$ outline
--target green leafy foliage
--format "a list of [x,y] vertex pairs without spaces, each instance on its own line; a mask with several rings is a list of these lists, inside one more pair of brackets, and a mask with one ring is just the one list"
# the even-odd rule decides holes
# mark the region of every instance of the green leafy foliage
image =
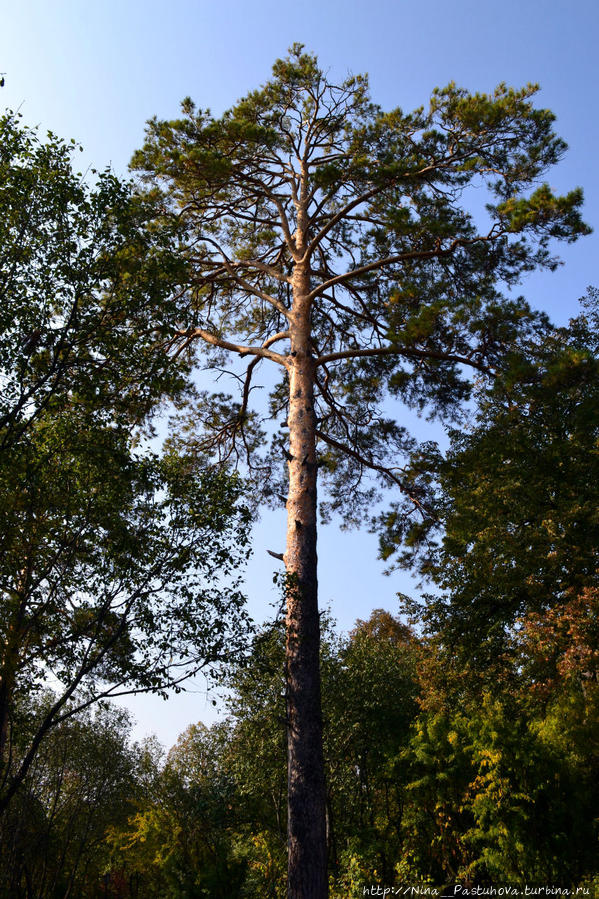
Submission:
[[[94,715],[86,713],[57,726],[42,745],[15,800],[0,818],[2,838],[0,842],[0,893],[4,896],[34,896],[38,899],[48,899],[67,894],[99,896],[108,854],[105,837],[107,827],[125,823],[141,793],[139,774],[142,766],[142,749],[128,744],[130,725],[125,712],[107,707],[97,708]],[[54,698],[48,694],[18,711],[27,722],[20,734],[26,747],[25,735],[31,735]]]
[[[164,296],[178,267],[166,232],[157,237],[147,225],[147,207],[109,173],[99,176],[93,190],[70,168],[73,149],[51,136],[46,144],[9,114],[0,120],[1,144],[0,195],[0,290],[5,328],[0,341],[0,377],[3,389],[0,405],[0,610],[0,808],[7,804],[23,782],[47,734],[61,722],[102,697],[139,690],[164,691],[195,672],[241,650],[247,626],[238,574],[247,553],[248,511],[241,503],[242,484],[224,471],[209,471],[173,450],[160,456],[147,449],[140,432],[163,395],[182,395],[185,367],[175,373],[160,350],[165,318],[173,310]],[[56,691],[28,744],[20,739],[15,710],[30,696],[43,691],[49,679]]]
[[[286,842],[286,694],[282,627],[265,628],[229,681],[231,718],[219,726],[189,728],[162,764],[151,746],[136,752],[125,745],[126,724],[114,712],[83,718],[86,706],[118,691],[161,690],[244,649],[246,629],[236,572],[246,553],[247,514],[238,479],[202,468],[209,457],[246,462],[262,492],[276,497],[283,437],[275,434],[271,454],[262,454],[267,420],[288,417],[288,374],[272,389],[267,411],[250,411],[256,369],[264,359],[289,367],[295,276],[301,267],[310,293],[310,343],[322,477],[331,489],[329,508],[358,523],[384,485],[397,487],[405,498],[385,518],[383,552],[389,559],[398,549],[441,589],[420,616],[422,637],[381,611],[341,639],[325,628],[321,659],[324,701],[329,871],[333,897],[360,895],[362,883],[557,880],[573,885],[597,879],[597,764],[599,740],[597,598],[597,308],[560,329],[497,290],[536,267],[556,267],[552,240],[571,241],[590,231],[580,218],[581,191],[555,197],[542,178],[565,151],[549,111],[533,108],[534,86],[472,95],[452,84],[434,93],[427,110],[385,112],[371,102],[364,76],[332,85],[311,55],[296,44],[267,83],[218,119],[185,100],[179,121],[149,123],[146,143],[133,159],[149,190],[136,196],[109,173],[99,174],[92,189],[72,169],[72,149],[51,135],[44,144],[11,114],[0,122],[0,379],[0,500],[5,518],[1,540],[0,723],[3,823],[0,874],[8,892],[50,896],[58,890],[117,897],[279,896],[284,890]],[[252,362],[234,371],[242,396],[195,394],[198,427],[174,435],[162,457],[145,450],[139,430],[166,394],[188,415],[186,381],[197,339],[207,343],[207,364],[222,375],[233,353]],[[419,445],[381,406],[389,398],[448,417],[470,397],[479,402],[471,427],[455,432],[446,457],[432,444]],[[474,186],[486,193],[486,213],[468,209]]]
[[[531,672],[523,672],[519,681],[499,680],[493,689],[464,690],[463,676],[451,669],[433,641],[421,641],[389,613],[377,611],[345,637],[337,637],[325,622],[322,653],[330,891],[333,897],[359,896],[367,883],[448,885],[540,882],[575,887],[596,877],[598,691],[586,655],[577,667],[565,651],[565,637],[547,623],[541,635],[544,657],[551,646],[566,663],[560,681],[531,692]],[[85,895],[96,896],[99,871],[107,894],[124,899],[140,896],[192,899],[202,896],[279,897],[285,890],[285,699],[280,664],[284,649],[280,624],[256,634],[250,654],[228,683],[229,718],[208,728],[200,724],[188,727],[163,761],[149,745],[138,751],[134,782],[125,792],[128,799],[101,818],[108,823],[106,839],[87,847],[90,863]],[[539,644],[535,627],[522,640],[522,659],[534,660]],[[581,645],[576,631],[568,643],[571,652]]]
[[[580,218],[581,191],[558,197],[541,182],[549,168],[561,158],[566,146],[553,132],[553,114],[533,107],[534,86],[516,90],[500,85],[492,95],[470,94],[453,84],[435,92],[427,110],[385,112],[371,101],[365,76],[331,82],[314,57],[296,43],[286,59],[275,61],[272,78],[217,119],[186,98],[179,120],[148,122],[145,144],[131,160],[147,188],[145,196],[161,204],[156,226],[179,227],[186,270],[185,315],[171,342],[175,354],[189,357],[201,345],[203,364],[238,381],[239,401],[219,394],[206,413],[190,408],[188,416],[199,427],[187,435],[194,452],[239,462],[252,473],[259,498],[280,502],[286,491],[284,459],[288,464],[286,567],[296,589],[288,592],[286,676],[289,723],[289,892],[325,896],[325,806],[319,698],[316,539],[318,450],[323,454],[319,480],[331,489],[321,513],[340,512],[351,525],[370,515],[382,487],[395,487],[404,498],[402,525],[414,519],[425,532],[432,514],[424,479],[404,464],[419,451],[410,435],[385,408],[386,400],[398,400],[435,415],[452,416],[472,394],[473,374],[488,382],[506,369],[515,346],[542,338],[549,324],[522,301],[505,301],[497,286],[513,286],[528,270],[557,266],[552,240],[575,240],[590,230]],[[260,452],[262,423],[249,414],[258,368],[264,360],[276,363],[280,372],[263,419],[272,436],[270,453]],[[271,432],[274,416],[289,426],[289,436]],[[488,201],[484,211],[472,209],[475,188]]]
[[[230,718],[221,725],[189,727],[172,749],[161,776],[160,799],[131,818],[127,829],[113,835],[114,865],[141,872],[152,865],[147,894],[159,883],[164,895],[180,896],[219,895],[225,880],[231,896],[281,896],[286,886],[286,713],[283,675],[284,635],[278,623],[255,636],[251,653],[228,683]],[[416,644],[411,631],[387,613],[379,611],[357,626],[348,638],[338,638],[326,622],[321,656],[326,739],[325,754],[328,776],[328,824],[332,890],[343,889],[358,873],[393,878],[393,865],[401,844],[402,811],[404,803],[401,753],[407,749],[411,723],[416,715]],[[190,884],[177,893],[171,883]]]
[[0,400],[0,446],[3,450],[19,439],[47,406],[55,407],[76,394],[78,403],[93,405],[97,420],[139,423],[165,394],[173,395],[183,389],[185,370],[166,367],[157,350],[172,328],[177,315],[171,289],[180,270],[170,233],[145,227],[154,215],[151,205],[132,195],[130,187],[108,171],[96,174],[93,188],[73,168],[74,145],[66,144],[50,133],[46,142],[10,112],[0,118],[0,370],[2,393]]
[[400,514],[388,516],[383,548],[390,554],[403,542],[403,561],[416,560],[421,573],[444,591],[429,597],[427,607],[410,606],[428,638],[422,665],[422,708],[407,757],[413,778],[406,788],[412,798],[405,819],[405,843],[412,869],[441,883],[460,881],[488,884],[500,881],[586,883],[596,875],[597,737],[597,505],[595,493],[599,412],[596,393],[597,337],[596,290],[588,291],[584,314],[513,356],[507,374],[483,394],[470,430],[452,433],[452,443],[445,457],[432,445],[414,456],[414,468],[434,498],[437,521],[418,530],[402,528]]

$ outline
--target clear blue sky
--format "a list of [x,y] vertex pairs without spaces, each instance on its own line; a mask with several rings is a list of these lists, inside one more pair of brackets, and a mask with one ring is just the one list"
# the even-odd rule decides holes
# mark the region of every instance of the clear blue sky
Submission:
[[[197,104],[219,113],[269,77],[271,65],[295,41],[303,42],[335,76],[368,71],[374,99],[384,107],[412,108],[427,103],[432,89],[451,80],[473,91],[491,90],[500,80],[516,86],[529,82],[541,83],[539,102],[557,114],[557,130],[571,146],[566,159],[550,176],[551,185],[562,192],[580,184],[585,189],[587,222],[599,228],[599,121],[597,106],[598,6],[589,0],[506,0],[502,3],[430,0],[426,4],[403,0],[306,0],[292,4],[274,0],[173,0],[169,3],[143,0],[24,0],[3,4],[0,30],[0,71],[5,72],[6,86],[0,92],[0,105],[21,110],[27,122],[83,143],[82,166],[110,166],[124,175],[129,158],[142,141],[145,120],[151,116],[175,117],[181,99],[190,94]],[[328,604],[344,629],[377,606],[396,611],[395,593],[413,589],[406,577],[384,578],[376,554],[376,540],[367,534],[341,534],[331,526],[321,533],[319,553],[321,601]],[[593,235],[562,251],[566,265],[557,272],[532,276],[521,287],[528,299],[563,323],[576,309],[576,301],[590,283],[599,284],[597,236]],[[188,723],[213,715],[203,697],[201,692],[172,700],[140,699],[129,703],[139,721],[138,735],[153,729],[167,746]],[[260,528],[248,584],[254,615],[267,615],[276,595],[272,588],[272,562],[263,549],[283,550],[284,517],[265,516]]]

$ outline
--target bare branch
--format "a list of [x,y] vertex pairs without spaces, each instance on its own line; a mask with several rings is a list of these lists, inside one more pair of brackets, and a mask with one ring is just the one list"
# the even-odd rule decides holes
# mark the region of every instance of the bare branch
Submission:
[[274,339],[278,340],[285,336],[287,332],[283,332],[271,338],[262,346],[246,346],[228,341],[213,334],[200,327],[196,327],[185,330],[180,330],[175,333],[179,336],[185,338],[187,343],[196,338],[200,338],[209,344],[239,354],[241,357],[251,355],[263,358],[268,358],[286,368],[288,367],[288,362],[286,357],[269,349],[267,344],[274,342]]
[[289,317],[289,311],[278,299],[267,293],[261,290],[236,273],[235,268],[236,263],[231,260],[216,240],[203,236],[202,240],[213,245],[217,250],[221,257],[222,261],[222,266],[235,281],[245,290],[249,293],[262,299],[271,305],[285,317]]
[[284,559],[284,555],[281,553],[275,552],[267,549],[266,552],[272,557],[283,562],[285,561]]

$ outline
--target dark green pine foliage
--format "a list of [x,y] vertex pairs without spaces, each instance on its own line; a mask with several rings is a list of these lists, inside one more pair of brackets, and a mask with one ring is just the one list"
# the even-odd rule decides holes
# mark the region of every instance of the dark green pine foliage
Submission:
[[[520,300],[505,300],[496,285],[513,285],[527,270],[557,266],[553,240],[573,241],[590,230],[580,219],[581,190],[557,198],[538,180],[562,157],[567,145],[553,133],[553,114],[533,106],[534,85],[516,91],[501,84],[492,95],[472,94],[452,84],[434,92],[427,110],[385,112],[370,100],[366,76],[354,76],[339,84],[330,82],[313,57],[295,45],[289,57],[274,64],[272,79],[217,119],[187,98],[179,120],[148,122],[146,143],[131,161],[149,187],[149,195],[163,198],[162,226],[180,226],[188,280],[179,329],[171,337],[181,361],[202,341],[203,362],[220,372],[231,354],[250,361],[236,372],[244,377],[238,400],[221,393],[203,394],[193,415],[204,448],[218,446],[221,455],[255,463],[260,485],[273,497],[284,437],[276,433],[274,456],[267,461],[255,455],[263,440],[250,399],[260,361],[268,359],[279,364],[283,376],[263,420],[285,421],[288,406],[286,357],[293,300],[292,279],[298,264],[296,241],[300,205],[305,206],[306,250],[311,291],[310,336],[315,367],[315,406],[322,479],[331,483],[332,507],[351,519],[358,514],[356,487],[368,470],[386,486],[405,488],[418,506],[418,493],[402,475],[397,461],[414,445],[404,427],[381,412],[380,401],[391,394],[418,408],[450,413],[470,392],[469,373],[485,377],[497,370],[517,335],[543,328],[546,323]],[[486,188],[487,210],[467,210],[473,187]]]
[[597,295],[592,289],[584,301],[585,313],[513,354],[507,371],[482,398],[471,429],[453,432],[450,451],[444,456],[432,447],[413,458],[413,473],[426,488],[437,518],[424,527],[405,528],[400,508],[383,517],[382,551],[389,559],[399,546],[404,564],[416,562],[421,574],[442,589],[442,596],[430,597],[423,615],[432,633],[441,634],[447,645],[459,647],[462,664],[469,659],[477,672],[481,663],[489,675],[512,646],[515,626],[520,626],[527,615],[541,616],[566,604],[585,590],[598,588],[599,517],[596,486],[599,481],[599,427]]

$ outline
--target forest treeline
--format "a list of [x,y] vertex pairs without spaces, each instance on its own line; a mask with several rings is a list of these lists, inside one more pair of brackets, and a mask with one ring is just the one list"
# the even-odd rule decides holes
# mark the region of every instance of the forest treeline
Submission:
[[[0,121],[0,896],[28,899],[182,897],[358,897],[371,885],[532,882],[590,889],[598,884],[599,611],[599,293],[590,287],[577,317],[558,328],[521,298],[498,292],[531,270],[558,266],[552,243],[586,236],[580,189],[558,197],[539,179],[566,151],[549,111],[533,107],[534,86],[472,95],[453,84],[434,92],[428,110],[385,112],[371,101],[365,75],[332,84],[315,57],[296,44],[273,68],[273,78],[218,119],[185,100],[181,120],[149,122],[144,146],[132,159],[141,180],[126,184],[109,171],[84,176],[73,166],[77,148],[49,133],[44,140],[11,112]],[[396,614],[378,610],[344,636],[317,607],[317,482],[328,489],[319,514],[374,529],[387,567],[408,566],[422,578],[421,595],[400,597]],[[143,691],[166,695],[202,671],[222,690],[228,715],[212,726],[192,725],[167,753],[154,740],[132,744],[130,719],[110,700]],[[259,627],[247,615],[242,578],[260,502],[287,506],[288,526],[281,589],[286,615]],[[448,446],[419,441],[393,415],[398,401],[447,425]],[[270,397],[254,407],[257,371],[262,362],[279,366]],[[466,208],[475,186],[486,191],[488,226]],[[197,381],[198,366],[216,378],[212,390]],[[159,450],[156,430],[162,413],[169,433]],[[239,395],[218,391],[228,377]]]
[[[538,882],[591,887],[597,876],[597,686],[596,593],[586,591],[543,627],[532,621],[514,647],[512,665],[504,665],[501,681],[463,677],[446,657],[387,612],[377,611],[342,639],[327,628],[322,654],[329,861],[331,897],[361,896],[365,884]],[[64,724],[53,731],[5,818],[1,855],[2,889],[5,896],[174,897],[283,896],[286,876],[286,790],[285,703],[281,673],[282,629],[275,625],[257,635],[247,664],[232,676],[228,718],[210,727],[191,725],[166,755],[153,740],[131,747],[126,714],[109,708]]]
[[[330,620],[324,623],[321,656],[327,784],[327,836],[331,897],[361,896],[364,884],[537,882],[590,887],[597,882],[599,715],[599,593],[596,577],[599,393],[596,295],[591,291],[584,312],[566,328],[555,329],[524,359],[514,359],[513,377],[487,395],[467,430],[454,432],[450,448],[443,456],[432,444],[422,448],[412,464],[433,484],[438,510],[436,531],[411,536],[408,547],[437,589],[424,604],[403,599],[412,626],[387,612],[376,611],[346,636],[338,636]],[[4,817],[0,863],[2,895],[32,897],[78,896],[117,897],[282,896],[286,877],[286,723],[283,626],[275,621],[253,636],[250,652],[226,676],[227,717],[210,727],[192,724],[167,753],[152,739],[132,746],[127,715],[109,705],[73,716],[51,729]],[[46,693],[20,703],[13,755],[17,759],[55,697]],[[390,554],[397,522],[390,515],[383,541],[383,552]]]

